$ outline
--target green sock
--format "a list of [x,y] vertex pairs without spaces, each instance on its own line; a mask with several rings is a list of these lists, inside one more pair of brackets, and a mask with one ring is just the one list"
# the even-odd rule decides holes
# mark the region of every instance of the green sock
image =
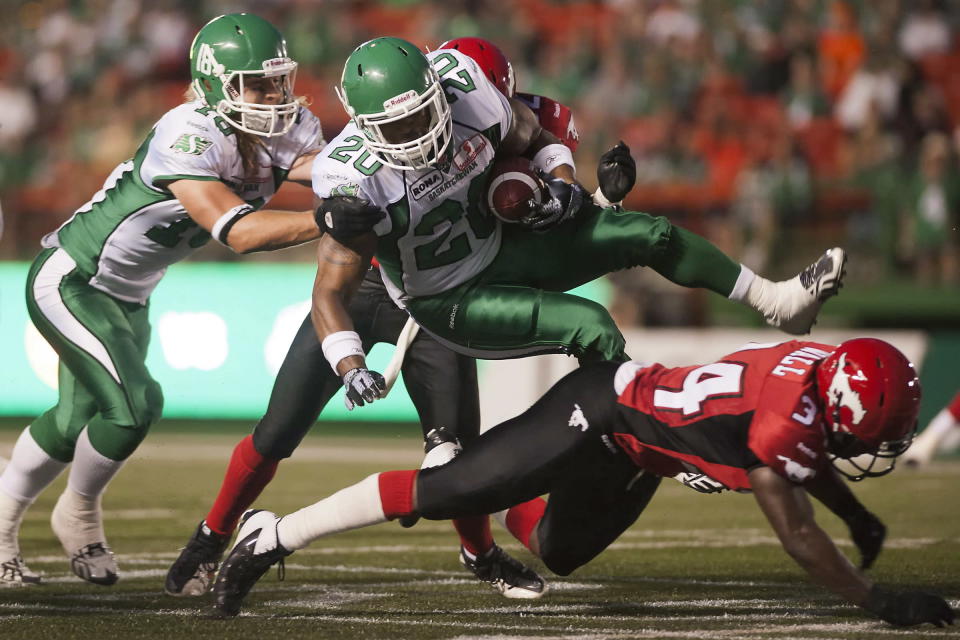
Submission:
[[668,244],[660,259],[647,265],[672,282],[688,288],[705,288],[726,297],[730,297],[741,271],[741,265],[727,256],[706,239],[681,227],[673,226]]

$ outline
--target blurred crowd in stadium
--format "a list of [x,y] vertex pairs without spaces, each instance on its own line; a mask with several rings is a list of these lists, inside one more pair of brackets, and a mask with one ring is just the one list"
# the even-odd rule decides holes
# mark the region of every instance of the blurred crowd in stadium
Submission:
[[[836,241],[856,248],[861,280],[902,277],[926,284],[949,284],[958,280],[956,233],[960,194],[957,166],[960,130],[960,3],[931,0],[622,0],[568,1],[414,0],[373,1],[275,0],[252,2],[221,0],[37,0],[20,2],[0,26],[0,184],[7,227],[0,258],[25,260],[35,254],[39,239],[87,199],[118,161],[129,155],[160,114],[181,101],[189,73],[184,54],[196,29],[216,13],[250,9],[273,21],[287,36],[292,56],[301,63],[296,89],[309,98],[330,139],[347,119],[331,90],[351,49],[371,36],[396,35],[430,48],[451,37],[477,34],[497,42],[514,64],[519,89],[551,96],[573,107],[582,142],[578,156],[582,180],[590,187],[597,156],[620,138],[629,143],[638,161],[638,186],[627,200],[630,207],[661,214],[703,233],[760,272],[794,252]],[[632,275],[619,282],[629,292]]]

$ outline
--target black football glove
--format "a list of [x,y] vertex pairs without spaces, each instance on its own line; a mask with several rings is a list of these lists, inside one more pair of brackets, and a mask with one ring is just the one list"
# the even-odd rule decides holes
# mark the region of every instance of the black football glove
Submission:
[[385,379],[380,373],[363,368],[357,367],[344,374],[342,378],[346,391],[344,402],[347,410],[353,410],[355,406],[363,406],[367,403],[371,403],[376,399],[384,397],[386,390]]
[[882,550],[886,535],[886,527],[876,516],[868,511],[864,510],[846,520],[852,540],[859,551],[861,558],[860,568],[865,570],[871,567]]
[[916,591],[898,592],[874,585],[869,592],[864,608],[888,623],[899,626],[911,626],[929,622],[938,627],[942,627],[955,621],[955,613],[944,599],[935,595]]
[[630,152],[629,147],[621,141],[601,156],[597,169],[597,175],[599,187],[602,194],[610,203],[619,203],[632,190],[636,181],[636,163]]
[[320,206],[316,209],[314,215],[317,226],[326,234],[328,234],[341,243],[354,237],[371,231],[376,224],[385,217],[386,213],[381,209],[372,205],[365,200],[351,196],[332,196],[324,199]]
[[540,232],[548,230],[575,216],[585,202],[585,191],[580,185],[575,183],[571,184],[542,172],[538,172],[540,178],[546,187],[545,200],[539,203],[534,200],[529,200],[530,213],[518,220],[522,225],[531,230]]

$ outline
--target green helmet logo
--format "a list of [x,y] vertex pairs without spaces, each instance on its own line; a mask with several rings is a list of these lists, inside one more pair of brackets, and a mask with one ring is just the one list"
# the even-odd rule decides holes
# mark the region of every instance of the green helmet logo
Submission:
[[[190,50],[191,73],[194,92],[236,128],[256,135],[268,137],[283,135],[294,125],[299,106],[293,93],[293,87],[297,64],[287,56],[286,43],[277,29],[267,21],[252,14],[241,13],[220,16],[210,21],[197,33]],[[273,104],[244,101],[245,89],[253,78],[271,78],[270,92],[280,95]]]
[[437,73],[424,54],[412,44],[402,39],[386,37],[372,40],[358,46],[346,61],[337,94],[351,118],[364,135],[364,143],[368,151],[387,166],[403,170],[425,169],[436,164],[445,153],[452,139],[452,115]]

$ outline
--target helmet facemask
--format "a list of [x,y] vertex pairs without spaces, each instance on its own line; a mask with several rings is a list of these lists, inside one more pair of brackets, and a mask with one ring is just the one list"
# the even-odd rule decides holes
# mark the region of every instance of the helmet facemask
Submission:
[[[452,138],[452,115],[436,71],[430,68],[432,82],[422,94],[412,90],[390,98],[384,102],[382,112],[361,114],[351,107],[345,93],[341,87],[336,87],[337,94],[346,110],[365,137],[365,145],[368,151],[384,164],[390,167],[402,170],[422,170],[436,165],[444,157]],[[410,140],[399,142],[392,142],[382,128],[408,118],[424,117],[425,113],[426,119],[421,134]]]
[[859,481],[869,477],[879,477],[890,473],[895,467],[897,457],[906,451],[912,443],[917,425],[901,440],[883,442],[876,451],[865,451],[866,445],[850,433],[827,431],[828,454],[832,467],[851,481]]
[[[215,74],[213,82],[219,81],[223,98],[214,106],[217,112],[233,126],[242,131],[264,137],[280,136],[288,132],[294,124],[300,106],[293,92],[297,67],[297,63],[288,58],[275,58],[263,62],[263,70],[237,70],[233,71],[221,70],[220,74]],[[246,81],[253,78],[265,78],[274,79],[277,84],[276,89],[280,94],[280,103],[270,105],[243,101]],[[197,86],[202,80],[194,80],[194,90],[199,95],[207,95],[209,91],[204,91],[205,87]]]

